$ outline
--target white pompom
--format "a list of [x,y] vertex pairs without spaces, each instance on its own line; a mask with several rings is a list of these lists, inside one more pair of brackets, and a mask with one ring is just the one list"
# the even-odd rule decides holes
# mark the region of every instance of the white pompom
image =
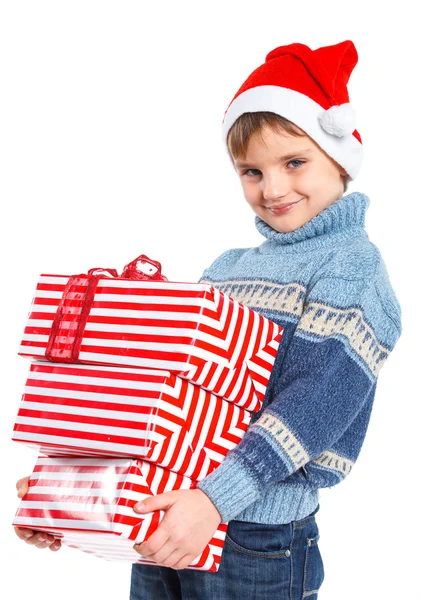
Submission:
[[344,104],[331,107],[318,117],[322,127],[326,132],[337,137],[344,137],[345,135],[352,134],[356,127],[356,114],[350,103],[344,103]]

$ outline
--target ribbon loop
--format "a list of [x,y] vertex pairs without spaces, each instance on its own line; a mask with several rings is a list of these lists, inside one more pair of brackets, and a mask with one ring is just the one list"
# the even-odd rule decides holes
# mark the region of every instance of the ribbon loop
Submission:
[[148,258],[146,255],[142,254],[133,261],[124,267],[121,278],[133,279],[138,280],[169,281],[165,276],[161,274],[161,264],[157,261]]
[[46,349],[45,356],[51,362],[78,363],[81,345],[87,321],[94,299],[96,290],[99,280],[104,278],[125,279],[148,281],[168,281],[167,277],[161,274],[161,264],[142,254],[133,261],[125,266],[120,277],[116,269],[106,268],[91,268],[87,274],[74,275],[70,277],[65,287],[53,321]]

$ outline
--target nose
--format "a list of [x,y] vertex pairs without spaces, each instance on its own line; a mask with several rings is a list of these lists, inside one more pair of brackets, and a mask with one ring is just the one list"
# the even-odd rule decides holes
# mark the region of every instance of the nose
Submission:
[[266,200],[270,202],[278,200],[283,198],[288,195],[288,193],[290,190],[290,184],[288,174],[284,172],[278,171],[275,173],[271,173],[266,175],[262,181],[263,185],[263,196]]

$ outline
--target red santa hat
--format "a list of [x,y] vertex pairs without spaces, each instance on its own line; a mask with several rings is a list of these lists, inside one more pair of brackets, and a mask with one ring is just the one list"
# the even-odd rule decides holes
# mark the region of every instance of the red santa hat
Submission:
[[358,54],[352,41],[345,41],[334,45],[312,50],[302,43],[294,43],[276,48],[267,55],[264,63],[251,73],[235,95],[225,113],[223,124],[223,137],[226,145],[228,132],[236,120],[244,113],[269,111],[288,119],[304,131],[330,156],[345,169],[351,179],[355,178],[362,164],[363,150],[361,138],[355,127],[355,113],[349,102],[347,84],[352,71],[358,60]]

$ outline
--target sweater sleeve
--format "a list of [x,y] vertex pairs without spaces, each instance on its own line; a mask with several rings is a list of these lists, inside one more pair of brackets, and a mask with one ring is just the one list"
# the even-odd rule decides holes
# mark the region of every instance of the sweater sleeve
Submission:
[[[340,439],[373,393],[379,371],[399,338],[401,331],[400,307],[384,271],[383,276],[352,280],[330,277],[319,280],[308,290],[302,315],[285,353],[281,369],[273,386],[273,399],[258,419],[249,427],[240,443],[228,453],[221,465],[197,485],[207,494],[218,509],[224,522],[229,521],[257,499],[268,486],[284,480],[311,460],[318,457]],[[361,432],[361,445],[366,432]]]

